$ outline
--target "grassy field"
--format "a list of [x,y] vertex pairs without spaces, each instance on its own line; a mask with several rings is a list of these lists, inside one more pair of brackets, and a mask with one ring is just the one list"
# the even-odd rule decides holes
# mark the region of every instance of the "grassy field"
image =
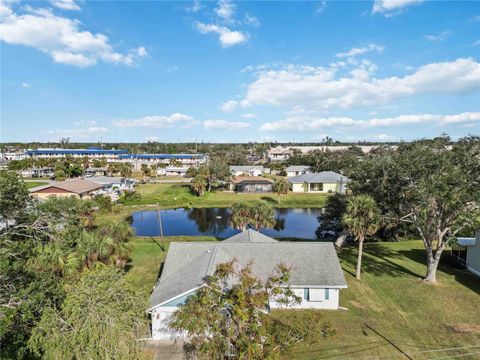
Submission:
[[216,191],[208,192],[204,195],[200,197],[193,195],[188,184],[147,184],[138,186],[137,190],[141,197],[140,199],[134,199],[125,204],[128,205],[148,205],[158,203],[162,208],[197,207],[230,207],[234,202],[257,200],[261,199],[270,202],[276,207],[300,207],[311,208],[324,206],[327,194],[320,194],[289,193],[280,197],[280,203],[277,202],[277,196],[271,193],[263,194],[264,193],[241,194],[230,192]]
[[[336,335],[326,338],[320,338],[312,344],[301,343],[283,357],[289,359],[442,359],[450,358],[480,359],[480,281],[472,275],[462,270],[441,266],[438,276],[439,285],[426,285],[419,280],[425,271],[423,246],[420,241],[405,241],[396,243],[366,243],[362,281],[356,281],[353,275],[356,258],[356,250],[353,246],[339,250],[339,256],[349,287],[341,292],[341,305],[349,310],[323,311],[325,317],[336,331]],[[156,281],[160,267],[166,254],[151,238],[138,238],[132,239],[133,253],[128,276],[133,278],[142,294],[148,294]],[[288,317],[293,315],[293,309],[272,312],[274,317]],[[177,237],[166,239],[166,249],[170,241],[188,241],[193,238]],[[402,355],[401,351],[408,353],[410,357]],[[201,240],[215,240],[212,238],[201,238]]]
[[25,182],[26,185],[28,189],[29,189],[40,186],[47,185],[48,183],[49,182],[37,181],[28,181],[30,182]]

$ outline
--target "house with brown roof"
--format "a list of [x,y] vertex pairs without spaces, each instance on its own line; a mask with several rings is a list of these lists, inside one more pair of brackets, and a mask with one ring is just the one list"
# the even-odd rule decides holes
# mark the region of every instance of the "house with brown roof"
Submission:
[[94,192],[100,189],[102,189],[103,185],[81,178],[83,179],[76,179],[68,180],[60,182],[53,182],[47,185],[36,187],[29,190],[32,196],[37,198],[44,199],[53,196],[74,196],[83,199],[87,198],[91,198]]

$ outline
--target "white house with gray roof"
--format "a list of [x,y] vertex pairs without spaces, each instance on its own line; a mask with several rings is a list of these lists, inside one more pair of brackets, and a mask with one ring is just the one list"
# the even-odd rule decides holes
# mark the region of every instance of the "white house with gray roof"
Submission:
[[[251,261],[254,274],[264,280],[270,276],[277,264],[282,263],[290,266],[292,270],[290,277],[290,287],[302,300],[300,304],[296,304],[293,308],[334,309],[339,309],[339,290],[347,287],[345,279],[333,243],[313,242],[280,242],[253,230],[249,229],[221,242],[171,242],[162,273],[150,297],[150,307],[147,312],[151,314],[152,339],[167,339],[177,336],[168,329],[169,320],[172,315],[185,301],[188,297],[205,284],[206,277],[213,274],[218,264],[228,262],[235,258],[242,267]],[[268,304],[271,309],[283,307],[273,301]]]
[[230,171],[233,176],[261,176],[264,174],[265,170],[263,166],[249,165],[245,165],[247,166],[230,166]]
[[286,168],[285,170],[287,174],[287,177],[292,177],[311,173],[310,166],[302,165],[294,165]]
[[334,192],[345,193],[347,184],[350,180],[348,178],[338,173],[331,171],[325,171],[317,173],[310,173],[288,178],[288,180],[292,185],[292,191],[295,192],[322,193],[332,193]]

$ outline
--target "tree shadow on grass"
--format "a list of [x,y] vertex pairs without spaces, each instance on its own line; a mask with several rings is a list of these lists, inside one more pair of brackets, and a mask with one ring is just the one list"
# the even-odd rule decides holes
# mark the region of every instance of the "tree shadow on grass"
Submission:
[[[364,246],[362,265],[362,272],[378,276],[386,275],[393,276],[398,276],[407,275],[416,278],[422,277],[421,275],[405,267],[396,261],[394,260],[400,260],[404,255],[397,251],[394,251],[384,246],[380,243],[369,243]],[[342,266],[345,271],[353,276],[356,276],[344,265],[349,264],[354,270],[357,262],[358,249],[356,244],[346,246],[339,251],[339,257],[342,262]]]
[[[455,262],[451,260],[448,251],[444,251],[441,258],[438,270],[443,272],[454,277],[455,281],[456,281],[466,287],[478,294],[480,294],[480,282],[479,277],[473,274],[464,268],[459,267]],[[425,266],[425,272],[426,270],[426,251],[422,249],[413,249],[409,250],[400,250],[399,253],[404,256],[412,260]]]
[[266,196],[262,196],[260,199],[270,204],[274,205],[278,205],[278,204],[277,200],[271,197]]

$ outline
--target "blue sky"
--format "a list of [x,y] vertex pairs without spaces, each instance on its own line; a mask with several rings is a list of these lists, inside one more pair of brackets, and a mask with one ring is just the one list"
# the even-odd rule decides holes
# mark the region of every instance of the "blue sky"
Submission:
[[234,2],[223,0],[215,2],[79,1],[75,0],[29,1],[6,0],[0,6],[1,82],[1,141],[47,141],[67,137],[74,141],[110,141],[141,142],[149,140],[170,142],[185,141],[228,142],[264,141],[319,141],[326,136],[345,141],[373,140],[390,141],[430,137],[446,132],[455,138],[469,134],[480,135],[480,2],[400,0],[341,2]]

